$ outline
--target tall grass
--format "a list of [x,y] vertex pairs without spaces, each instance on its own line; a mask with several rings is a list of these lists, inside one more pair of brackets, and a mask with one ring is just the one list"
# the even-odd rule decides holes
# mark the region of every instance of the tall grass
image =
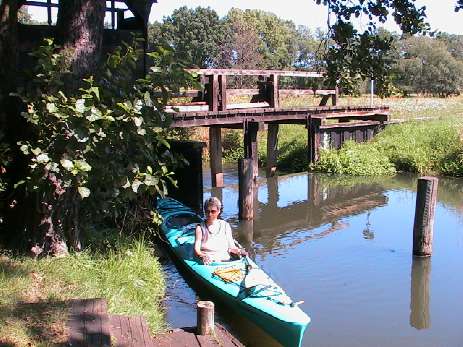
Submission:
[[[142,315],[146,317],[152,334],[166,329],[166,324],[161,303],[165,293],[165,282],[160,264],[152,249],[145,239],[134,240],[120,239],[105,251],[86,251],[61,258],[46,258],[38,260],[21,257],[0,257],[0,327],[0,343],[12,343],[18,345],[49,345],[66,341],[64,325],[68,309],[66,301],[75,298],[105,298],[108,303],[108,311],[113,314]],[[44,335],[43,332],[55,330],[61,332],[54,335]],[[45,316],[43,307],[48,307]]]
[[313,166],[314,171],[357,175],[383,175],[392,174],[396,171],[402,171],[418,173],[429,173],[453,176],[463,176],[463,144],[461,140],[463,125],[461,121],[455,118],[423,122],[411,122],[390,126],[369,143],[358,144],[354,143],[347,143],[339,150],[329,150],[321,152],[320,161]]

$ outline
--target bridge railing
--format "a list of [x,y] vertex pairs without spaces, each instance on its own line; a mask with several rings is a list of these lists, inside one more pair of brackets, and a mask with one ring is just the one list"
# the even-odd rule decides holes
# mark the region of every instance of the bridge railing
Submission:
[[[198,75],[201,86],[201,90],[187,90],[173,94],[173,98],[182,98],[187,97],[192,98],[192,102],[178,103],[174,106],[170,106],[168,109],[181,111],[185,112],[190,111],[221,111],[229,109],[250,108],[257,108],[261,107],[272,108],[280,108],[281,100],[281,96],[296,95],[321,95],[322,97],[319,106],[326,106],[330,98],[333,105],[336,105],[337,95],[337,88],[329,89],[279,89],[279,77],[310,78],[324,78],[324,73],[305,71],[271,70],[229,69],[189,69],[188,71]],[[259,77],[259,88],[249,88],[243,89],[227,87],[227,76],[255,76]],[[229,97],[244,95],[251,96],[251,102],[247,103],[233,104],[229,103]]]

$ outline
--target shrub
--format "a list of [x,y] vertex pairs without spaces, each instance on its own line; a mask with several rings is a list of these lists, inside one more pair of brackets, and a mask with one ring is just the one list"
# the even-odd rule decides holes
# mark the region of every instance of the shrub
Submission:
[[243,141],[242,136],[238,130],[229,130],[224,133],[222,144],[223,152],[223,156],[225,161],[232,162],[236,161],[239,159],[244,157]]
[[390,160],[395,166],[397,170],[421,173],[431,172],[440,173],[455,171],[449,168],[449,159],[456,157],[461,145],[457,128],[453,122],[449,121],[431,121],[429,122],[412,122],[391,126],[377,136],[375,143],[384,150]]
[[347,141],[340,150],[322,150],[320,156],[320,160],[311,168],[315,171],[325,172],[335,174],[345,174],[357,176],[388,175],[393,175],[396,171],[393,164],[389,160],[386,154],[378,148],[370,143],[364,144],[358,144],[352,141]]

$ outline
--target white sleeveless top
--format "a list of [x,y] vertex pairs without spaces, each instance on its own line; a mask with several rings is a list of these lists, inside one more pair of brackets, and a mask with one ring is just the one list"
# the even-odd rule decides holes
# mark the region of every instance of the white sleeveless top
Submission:
[[212,261],[225,261],[230,260],[230,256],[227,249],[236,247],[233,239],[232,234],[231,228],[229,223],[221,219],[217,219],[213,224],[207,227],[208,237],[206,241],[202,240],[201,247],[201,251],[205,253],[210,257]]

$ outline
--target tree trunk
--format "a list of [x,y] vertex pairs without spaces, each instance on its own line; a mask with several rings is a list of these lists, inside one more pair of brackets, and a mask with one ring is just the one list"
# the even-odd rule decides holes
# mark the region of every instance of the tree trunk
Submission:
[[67,62],[75,75],[82,76],[93,72],[98,64],[101,52],[104,28],[105,5],[105,1],[101,0],[67,0],[65,1],[60,1],[57,19],[56,34],[57,43],[61,45],[67,58]]
[[6,96],[14,89],[16,77],[18,52],[18,34],[17,30],[18,11],[22,1],[18,0],[3,0],[0,4],[0,62],[0,76],[2,80],[0,84],[0,100],[2,99],[1,95]]

